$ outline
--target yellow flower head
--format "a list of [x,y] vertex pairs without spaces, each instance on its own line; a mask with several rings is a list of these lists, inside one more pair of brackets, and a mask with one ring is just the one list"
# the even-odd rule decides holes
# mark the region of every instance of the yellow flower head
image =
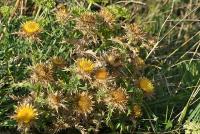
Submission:
[[28,104],[24,103],[26,104],[23,104],[17,107],[16,112],[15,110],[16,114],[14,116],[15,120],[19,123],[23,123],[27,124],[31,122],[32,120],[36,119],[38,114],[36,109],[34,109],[34,107],[32,105]]
[[83,58],[79,59],[77,61],[77,66],[80,71],[86,73],[91,73],[93,71],[94,67],[94,63],[90,60]]
[[111,106],[120,110],[120,111],[124,111],[126,107],[126,105],[128,101],[128,96],[125,91],[124,89],[120,88],[119,88],[115,90],[111,90],[109,93],[109,95],[107,99],[106,100],[107,104]]
[[93,108],[93,104],[92,97],[87,94],[89,93],[83,92],[80,94],[79,95],[77,99],[77,111],[82,114],[86,114],[85,115],[88,113],[89,113],[93,110],[92,106]]
[[28,21],[26,22],[22,25],[23,32],[24,31],[26,34],[31,35],[38,33],[40,31],[40,27],[39,23],[38,23],[34,21]]
[[144,77],[143,77],[139,79],[139,83],[137,84],[139,84],[139,88],[140,88],[147,93],[151,93],[150,94],[154,92],[154,87],[152,82],[148,79]]
[[97,70],[95,74],[96,78],[96,79],[101,80],[106,80],[108,76],[108,73],[106,69],[104,68],[100,68],[102,69]]
[[142,116],[142,113],[141,106],[136,104],[137,105],[134,105],[132,109],[132,113],[135,118],[138,118]]

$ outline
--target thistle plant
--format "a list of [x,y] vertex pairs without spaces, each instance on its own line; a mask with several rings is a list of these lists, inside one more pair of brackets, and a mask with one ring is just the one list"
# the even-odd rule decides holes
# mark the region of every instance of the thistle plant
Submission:
[[[134,98],[137,94],[134,95],[128,92],[128,87],[122,83],[125,79],[129,84],[136,88],[137,88],[133,81],[140,80],[139,88],[145,92],[154,92],[154,88],[150,80],[145,78],[140,79],[140,76],[133,76],[127,73],[127,66],[134,64],[136,68],[142,69],[144,62],[141,58],[137,62],[136,59],[139,55],[139,53],[131,54],[133,50],[128,47],[129,45],[134,48],[135,41],[143,40],[145,37],[141,29],[137,29],[136,24],[122,23],[116,14],[112,13],[112,10],[108,7],[104,7],[98,12],[91,11],[86,9],[77,16],[68,8],[67,10],[64,5],[59,5],[55,11],[55,15],[48,16],[56,21],[49,25],[54,29],[54,27],[63,27],[64,29],[58,29],[52,32],[58,32],[63,35],[64,38],[60,38],[56,37],[55,44],[51,44],[53,42],[45,43],[48,39],[47,33],[50,32],[48,28],[44,26],[41,31],[41,25],[35,20],[26,21],[21,19],[22,26],[18,26],[25,36],[23,38],[15,37],[12,38],[24,43],[24,45],[30,45],[25,42],[24,38],[34,38],[40,33],[40,41],[41,45],[36,42],[31,44],[30,59],[31,67],[26,66],[28,73],[22,80],[16,82],[30,83],[32,86],[36,85],[35,89],[29,88],[30,93],[25,94],[25,98],[31,97],[31,102],[34,106],[27,104],[17,108],[15,119],[18,121],[22,121],[29,125],[30,120],[35,119],[35,127],[37,128],[37,122],[40,122],[44,116],[42,116],[48,113],[47,120],[53,124],[57,123],[53,121],[61,122],[61,120],[70,127],[84,128],[80,131],[89,131],[89,129],[97,131],[98,129],[94,122],[96,120],[106,123],[107,122],[112,122],[112,118],[118,118],[129,110],[133,110],[132,114],[126,114],[127,121],[132,116],[139,119],[142,115],[142,108],[138,105],[134,105],[132,109],[131,105],[136,103],[129,98]],[[69,85],[70,80],[75,78],[76,76],[78,79],[76,86],[76,90],[68,89],[65,85]],[[45,60],[41,60],[35,53],[42,51],[41,56],[45,53],[44,48],[50,48],[52,52],[47,52]],[[119,43],[113,40],[113,39],[119,36],[124,39]],[[128,70],[132,73],[138,72],[133,66]],[[66,50],[58,53],[60,56],[55,55],[60,48]],[[40,1],[36,1],[36,5],[44,5]],[[112,115],[109,120],[106,118],[108,113]],[[41,111],[38,115],[35,111],[34,107],[39,111]],[[117,32],[118,29],[122,29],[122,33]],[[28,95],[31,93],[35,94],[35,97]],[[79,39],[83,44],[78,45]],[[124,25],[130,25],[130,27],[124,27]],[[49,47],[56,47],[55,50]],[[98,119],[101,114],[101,120]],[[51,118],[56,118],[56,120],[52,120]],[[21,128],[21,122],[18,126]],[[57,36],[56,34],[50,36]],[[67,55],[64,53],[70,53]],[[38,116],[36,119],[36,113]],[[86,120],[83,122],[80,120]]]

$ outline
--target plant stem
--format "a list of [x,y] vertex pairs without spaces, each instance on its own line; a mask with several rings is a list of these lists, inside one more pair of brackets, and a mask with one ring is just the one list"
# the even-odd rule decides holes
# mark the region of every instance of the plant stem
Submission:
[[36,14],[35,19],[37,19],[37,17],[38,17],[40,12],[42,8],[40,5],[39,7]]

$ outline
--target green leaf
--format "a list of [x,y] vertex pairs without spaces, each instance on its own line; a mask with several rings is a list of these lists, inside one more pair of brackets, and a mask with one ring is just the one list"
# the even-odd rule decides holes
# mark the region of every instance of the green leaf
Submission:
[[126,19],[130,19],[131,17],[131,15],[128,9],[119,5],[113,5],[106,7],[114,14],[116,18],[121,18],[121,17]]
[[35,2],[37,6],[41,6],[42,8],[53,9],[51,8],[55,7],[56,3],[55,4],[55,0],[33,0],[33,2]]
[[109,0],[87,0],[87,2],[91,4],[98,3],[98,2],[105,3],[105,4],[109,2]]
[[171,129],[173,126],[173,124],[171,120],[169,120],[165,123],[166,125],[165,126],[165,130]]
[[4,6],[0,7],[0,12],[4,17],[8,17],[12,11],[13,7],[9,6]]

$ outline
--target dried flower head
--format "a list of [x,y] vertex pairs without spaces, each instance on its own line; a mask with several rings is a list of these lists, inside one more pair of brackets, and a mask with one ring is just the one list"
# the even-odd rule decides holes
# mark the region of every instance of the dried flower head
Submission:
[[70,126],[67,121],[62,119],[62,117],[60,118],[58,118],[52,122],[52,125],[51,125],[49,129],[48,127],[49,131],[48,132],[53,134],[58,133],[62,133],[62,130],[65,130],[70,127]]
[[92,72],[93,71],[95,66],[93,62],[91,60],[83,58],[79,59],[77,61],[77,67],[80,72],[87,73],[87,74]]
[[53,77],[53,73],[51,68],[48,66],[44,64],[40,63],[41,64],[36,64],[33,69],[32,72],[31,78],[33,82],[44,84],[46,84],[50,83],[54,81]]
[[97,27],[96,29],[97,22],[96,15],[94,13],[88,12],[84,12],[86,13],[81,14],[80,18],[77,21],[76,25],[76,29],[80,30],[84,35],[86,39],[87,36],[88,39],[92,38],[95,42],[97,39],[96,31]]
[[137,104],[133,106],[132,110],[132,114],[134,117],[135,118],[139,118],[143,115],[142,114],[141,106]]
[[128,100],[128,96],[125,90],[121,88],[117,88],[119,89],[111,90],[108,95],[108,98],[105,99],[105,100],[109,106],[113,106],[112,107],[117,109],[121,111],[123,111],[127,108],[126,107]]
[[86,12],[82,14],[81,15],[78,22],[79,26],[87,28],[91,28],[96,26],[96,17],[94,13],[88,12]]
[[154,92],[154,88],[153,84],[150,80],[145,77],[141,77],[143,78],[140,78],[138,84],[139,84],[139,88],[141,88],[144,92],[148,94],[152,94]]
[[81,114],[87,115],[87,114],[91,113],[91,112],[93,109],[93,104],[94,102],[92,100],[92,96],[88,95],[88,93],[84,92],[82,92],[77,98],[77,105],[76,103],[77,111],[80,115]]
[[106,80],[108,77],[108,73],[106,69],[104,68],[100,68],[102,69],[98,69],[95,73],[95,78],[98,80]]
[[103,18],[105,22],[109,24],[113,24],[115,21],[115,16],[106,8],[102,8],[99,13],[99,15]]
[[63,24],[65,22],[69,19],[70,15],[69,11],[68,10],[65,5],[61,4],[57,6],[57,9],[55,14],[56,18],[57,21]]
[[50,93],[47,98],[48,103],[51,108],[56,110],[57,113],[59,108],[60,107],[66,108],[65,107],[62,103],[63,102],[62,99],[61,95],[57,92],[53,93]]
[[[90,82],[91,87],[93,87],[99,91],[99,93],[102,92],[104,92],[108,90],[108,88],[114,79],[113,80],[110,74],[109,76],[109,73],[106,68],[102,67],[104,68],[100,68],[96,70],[95,70],[94,74],[91,74],[95,76],[93,77],[94,79],[95,80],[91,81]],[[100,100],[96,100],[99,102],[100,102]]]
[[23,32],[27,35],[34,35],[38,33],[41,29],[39,23],[38,23],[35,21],[31,21],[33,20],[29,21],[28,21],[23,24],[22,27]]
[[143,40],[143,39],[145,35],[145,34],[137,24],[129,24],[131,25],[127,25],[125,28],[127,32],[126,35],[127,33],[128,38],[135,41],[142,40]]
[[62,57],[58,56],[54,56],[51,60],[51,61],[55,67],[57,67],[61,68],[65,67],[66,63],[66,62]]
[[121,56],[119,54],[111,53],[113,54],[108,54],[105,58],[106,62],[110,65],[116,67],[118,67],[122,65],[122,63]]
[[17,113],[13,116],[16,121],[20,124],[28,124],[35,119],[36,119],[38,114],[36,109],[34,109],[34,107],[32,105],[25,103],[20,105],[16,108],[15,113]]
[[136,70],[140,70],[144,68],[145,67],[145,63],[143,59],[137,56],[137,58],[136,56],[133,60],[134,68],[135,66]]
[[157,41],[155,37],[148,37],[148,40],[147,40],[150,47],[151,48],[155,45]]

